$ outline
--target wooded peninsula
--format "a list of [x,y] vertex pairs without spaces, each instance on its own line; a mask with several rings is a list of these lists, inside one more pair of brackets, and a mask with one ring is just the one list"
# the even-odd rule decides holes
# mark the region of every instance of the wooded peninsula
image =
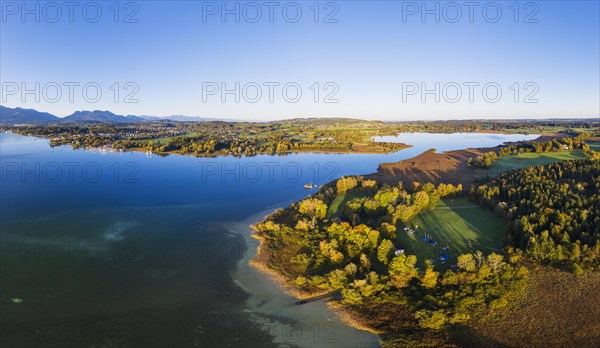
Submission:
[[[403,176],[384,166],[374,175],[344,177],[321,187],[318,192],[286,208],[277,210],[253,227],[262,245],[254,265],[269,273],[289,292],[303,301],[326,294],[331,294],[330,305],[338,310],[341,316],[356,327],[378,333],[383,346],[480,346],[561,345],[577,341],[588,347],[592,341],[600,344],[599,328],[583,331],[576,324],[567,324],[557,329],[547,316],[563,317],[560,322],[595,322],[599,316],[600,260],[600,155],[597,151],[597,132],[559,133],[554,137],[474,151],[475,157],[464,156],[462,150],[438,155],[452,158],[467,170],[495,169],[466,184],[444,182],[440,179],[421,181],[423,172],[402,171]],[[574,151],[579,157],[563,160],[560,156]],[[419,168],[418,158],[402,161]],[[513,165],[523,161],[527,164],[515,170]],[[563,288],[553,284],[569,284]]]

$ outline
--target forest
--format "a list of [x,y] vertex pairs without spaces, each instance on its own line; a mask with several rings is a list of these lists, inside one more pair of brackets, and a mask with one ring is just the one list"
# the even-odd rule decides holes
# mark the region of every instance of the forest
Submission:
[[471,190],[471,197],[477,202],[492,209],[510,224],[509,244],[523,250],[527,257],[537,261],[570,268],[576,274],[582,273],[585,268],[598,268],[600,259],[600,162],[596,157],[573,161],[567,161],[506,172],[489,182]]

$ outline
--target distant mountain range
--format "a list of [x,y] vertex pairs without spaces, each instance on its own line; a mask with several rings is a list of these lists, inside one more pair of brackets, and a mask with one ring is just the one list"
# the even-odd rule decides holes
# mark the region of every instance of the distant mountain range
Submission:
[[115,114],[109,111],[94,110],[92,111],[77,111],[70,115],[62,118],[45,112],[41,112],[33,109],[11,108],[0,106],[0,124],[28,124],[58,122],[87,122],[110,123],[129,123],[149,121],[166,121],[189,122],[223,121],[234,122],[235,120],[212,118],[207,118],[179,115],[175,115],[162,117],[158,116],[150,116],[146,115],[142,116],[129,115],[125,116]]
[[66,122],[70,121],[74,121],[105,122],[109,123],[118,122],[137,122],[144,121],[144,119],[140,117],[134,116],[125,116],[117,115],[109,111],[93,110],[95,111],[77,111],[70,115],[57,120]]
[[[218,118],[208,118],[195,116],[175,115],[168,116],[132,115],[118,115],[108,111],[95,110],[91,111],[77,111],[70,115],[65,117],[58,117],[46,112],[41,112],[34,109],[15,108],[11,108],[0,105],[0,124],[28,124],[51,123],[76,122],[115,123],[160,122],[208,122],[212,121],[233,122],[262,122],[264,121],[241,120]],[[350,118],[330,117],[328,118],[292,118],[279,120],[270,122],[282,123],[305,124],[351,124],[359,122],[371,122],[380,123],[385,121],[365,120]],[[572,121],[591,121],[595,119],[591,118],[548,118],[546,119],[495,119],[494,122],[535,122],[544,120],[549,121],[555,120],[558,121],[565,120]],[[432,120],[428,121],[422,120],[409,122],[426,122],[430,123],[447,122],[464,122],[483,121],[486,119],[464,119],[462,120]],[[407,122],[407,120],[397,122]]]
[[14,108],[14,109],[2,106],[0,106],[0,123],[5,124],[11,124],[34,123],[41,123],[54,122],[60,120],[59,118],[51,114],[37,111],[33,109]]

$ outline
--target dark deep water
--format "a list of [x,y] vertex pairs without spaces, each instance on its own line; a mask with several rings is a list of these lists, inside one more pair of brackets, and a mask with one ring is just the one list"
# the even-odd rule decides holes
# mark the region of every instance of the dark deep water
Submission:
[[304,183],[322,184],[344,175],[373,173],[379,163],[409,158],[433,147],[441,151],[477,146],[493,146],[503,142],[535,138],[522,135],[479,135],[477,140],[450,134],[432,136],[406,135],[406,142],[416,146],[390,155],[295,154],[284,156],[259,156],[248,158],[199,158],[180,156],[148,157],[143,153],[104,153],[49,146],[47,140],[2,133],[0,137],[1,180],[0,185],[0,345],[4,347],[22,346],[77,347],[153,347],[278,346],[357,347],[377,345],[376,336],[345,326],[321,303],[310,304],[298,311],[290,307],[292,300],[246,264],[253,252],[247,225],[271,210],[307,196]]

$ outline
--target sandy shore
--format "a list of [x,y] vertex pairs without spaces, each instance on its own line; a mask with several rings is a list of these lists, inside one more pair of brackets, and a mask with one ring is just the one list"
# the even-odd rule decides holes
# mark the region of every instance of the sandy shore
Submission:
[[[300,300],[322,295],[331,291],[311,292],[302,291],[292,286],[287,278],[272,268],[268,266],[269,257],[261,242],[257,250],[257,257],[250,262],[251,266],[267,275],[270,280],[279,287],[282,291],[298,300]],[[328,309],[334,313],[342,321],[346,324],[356,329],[368,332],[375,335],[382,333],[362,323],[360,319],[355,316],[352,312],[346,310],[343,304],[333,301],[326,302]],[[256,232],[252,234],[252,237],[260,241],[263,239]]]
[[[237,284],[250,294],[248,305],[250,311],[257,313],[260,318],[256,321],[262,321],[268,326],[285,325],[284,317],[296,322],[300,327],[304,328],[304,335],[298,341],[290,342],[288,337],[275,333],[274,338],[275,342],[285,346],[341,348],[352,347],[380,347],[378,332],[361,324],[359,319],[344,311],[343,307],[334,302],[316,301],[301,305],[296,305],[295,301],[324,294],[330,291],[316,292],[310,292],[302,291],[293,286],[287,278],[268,265],[269,256],[264,247],[263,239],[252,226],[263,220],[276,209],[272,209],[252,216],[246,220],[231,226],[230,230],[234,233],[242,235],[249,244],[256,245],[256,253],[252,259],[240,261],[237,271],[232,276]],[[314,328],[318,328],[321,332],[316,332]],[[317,335],[319,339],[315,341]]]

